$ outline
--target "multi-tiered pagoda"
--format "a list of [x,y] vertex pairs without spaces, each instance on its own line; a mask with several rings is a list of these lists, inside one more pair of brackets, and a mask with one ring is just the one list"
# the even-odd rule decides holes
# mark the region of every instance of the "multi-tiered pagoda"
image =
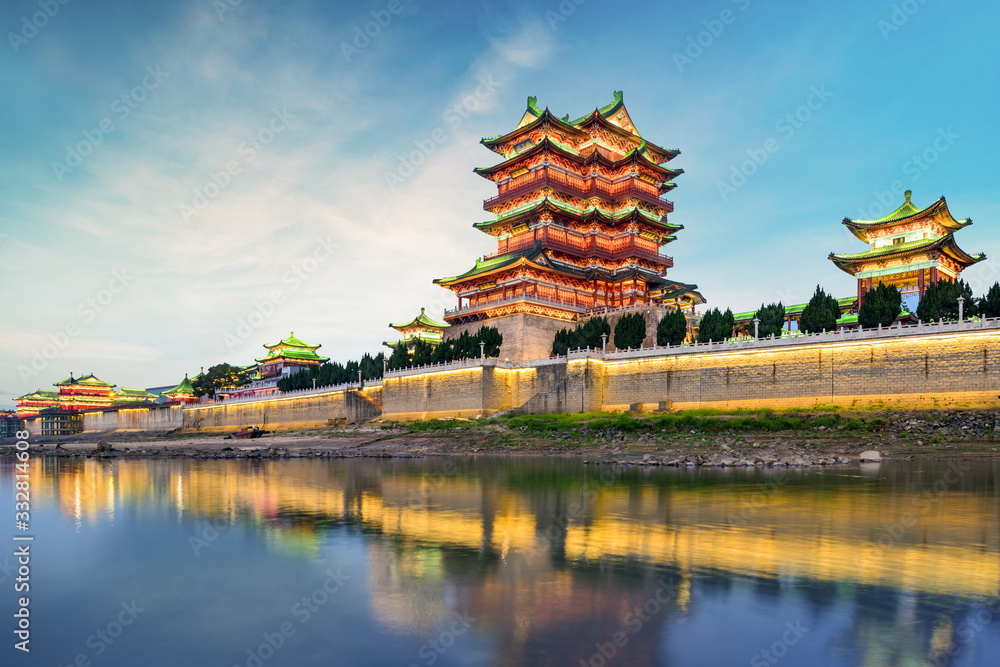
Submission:
[[399,344],[404,346],[411,352],[419,340],[432,346],[436,346],[441,343],[444,337],[444,333],[450,326],[450,324],[438,322],[426,315],[425,309],[421,307],[420,314],[408,322],[396,324],[389,323],[389,327],[399,332],[401,338],[397,341],[387,341],[382,344],[394,350]]
[[952,216],[943,196],[926,208],[920,209],[911,202],[911,191],[906,190],[904,203],[890,214],[875,220],[862,220],[844,219],[843,224],[859,239],[870,245],[870,249],[856,254],[830,254],[829,258],[841,269],[857,278],[858,304],[859,309],[866,292],[881,283],[899,288],[904,301],[912,312],[923,295],[927,285],[935,283],[941,278],[956,282],[964,269],[985,259],[985,254],[970,255],[958,247],[954,238],[956,232],[972,224],[971,219],[957,220]]
[[16,398],[18,417],[34,417],[45,411],[79,412],[106,408],[116,405],[125,405],[156,400],[156,395],[142,389],[122,388],[116,392],[115,385],[104,382],[92,374],[75,379],[71,372],[70,377],[54,384],[58,391],[39,390]]
[[449,338],[488,322],[504,334],[504,357],[548,356],[554,332],[596,310],[655,304],[690,309],[705,301],[693,286],[666,279],[666,271],[673,266],[673,259],[660,250],[684,227],[666,221],[674,205],[662,196],[675,187],[673,180],[683,172],[662,166],[678,155],[680,151],[662,148],[643,139],[634,126],[618,91],[611,104],[573,122],[537,108],[535,97],[529,97],[527,109],[513,132],[481,142],[504,159],[495,167],[475,169],[476,173],[498,184],[498,194],[483,205],[495,218],[473,226],[497,239],[497,251],[478,260],[472,269],[458,276],[434,280],[458,295],[458,309],[445,312]]

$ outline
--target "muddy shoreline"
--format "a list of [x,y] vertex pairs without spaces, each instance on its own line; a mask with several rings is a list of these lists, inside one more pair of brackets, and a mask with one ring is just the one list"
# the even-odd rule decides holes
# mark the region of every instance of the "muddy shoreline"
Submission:
[[[939,411],[796,415],[776,424],[769,412],[755,416],[715,414],[684,423],[638,416],[576,415],[537,416],[505,420],[461,420],[407,424],[374,423],[357,428],[322,428],[275,432],[256,439],[226,438],[224,433],[108,433],[58,437],[32,436],[30,445],[33,455],[110,458],[157,457],[210,459],[303,458],[340,458],[353,457],[404,458],[435,456],[500,455],[580,457],[589,463],[695,466],[801,466],[857,464],[860,453],[874,449],[885,459],[953,460],[957,459],[1000,460],[999,414],[985,411],[953,410]],[[13,456],[15,439],[0,440],[0,456]],[[678,424],[693,423],[691,430]]]

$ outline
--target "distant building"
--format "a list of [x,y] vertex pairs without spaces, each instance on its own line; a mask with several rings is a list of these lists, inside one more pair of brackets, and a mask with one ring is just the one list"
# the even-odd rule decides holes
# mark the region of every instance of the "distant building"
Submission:
[[[757,311],[734,313],[734,336],[753,336],[754,330],[753,319]],[[856,325],[857,298],[853,296],[836,299],[841,313],[837,323],[837,328],[841,328],[841,323],[851,321]],[[785,306],[785,321],[783,328],[792,331],[800,330],[800,323],[802,312],[808,303]],[[848,317],[854,315],[853,321]]]
[[167,397],[169,403],[193,403],[198,401],[195,391],[186,373],[183,381],[174,387],[162,392],[162,395]]
[[904,203],[892,213],[875,220],[862,220],[844,219],[843,223],[857,238],[871,245],[869,250],[853,254],[830,254],[829,258],[839,268],[857,278],[857,292],[858,308],[862,304],[865,292],[882,283],[896,287],[900,291],[904,304],[910,312],[914,312],[928,285],[935,283],[941,278],[957,282],[964,269],[987,258],[984,253],[970,255],[958,247],[954,238],[956,232],[972,224],[971,219],[957,220],[952,216],[943,196],[926,208],[921,209],[911,203],[912,191],[906,190]]
[[267,356],[257,359],[257,364],[240,368],[247,380],[243,385],[215,390],[215,400],[229,400],[252,397],[265,397],[278,393],[277,382],[281,379],[307,369],[318,367],[330,359],[315,353],[322,345],[308,343],[295,337],[293,331],[289,337],[273,344],[263,345],[268,351]]
[[25,420],[19,417],[16,411],[10,410],[0,414],[0,438],[12,438],[16,437],[16,432],[25,430]]
[[421,307],[420,314],[408,322],[397,324],[389,324],[390,328],[394,329],[400,333],[399,341],[387,341],[382,344],[394,350],[399,345],[404,345],[408,350],[412,350],[418,340],[434,346],[442,342],[445,332],[451,325],[433,320],[425,314],[425,309]]
[[143,389],[122,388],[116,392],[115,385],[104,382],[92,374],[75,379],[71,372],[70,377],[53,385],[59,389],[56,391],[40,389],[16,398],[17,405],[16,409],[19,418],[39,416],[43,411],[72,413],[121,405],[144,403],[156,400],[156,395]]
[[322,345],[307,343],[295,337],[293,331],[289,337],[274,344],[264,344],[269,353],[264,357],[256,359],[260,367],[260,376],[264,379],[286,377],[301,370],[318,366],[330,359],[316,354],[316,350]]

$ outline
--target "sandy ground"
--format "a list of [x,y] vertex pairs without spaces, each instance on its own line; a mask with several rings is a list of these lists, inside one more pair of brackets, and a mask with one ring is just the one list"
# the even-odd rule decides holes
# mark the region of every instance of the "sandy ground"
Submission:
[[[664,461],[687,455],[734,458],[811,456],[820,458],[838,456],[855,460],[862,451],[878,450],[884,458],[956,459],[1000,460],[1000,435],[987,428],[968,435],[957,433],[909,433],[896,428],[876,433],[846,433],[817,430],[710,434],[623,434],[619,433],[581,434],[573,430],[555,434],[530,434],[498,424],[478,423],[431,431],[402,426],[373,425],[355,429],[327,428],[270,433],[258,439],[224,438],[225,434],[116,434],[84,435],[66,438],[32,438],[34,453],[63,456],[146,456],[212,458],[303,457],[401,457],[484,454],[572,456],[597,461],[637,461],[645,457]],[[0,447],[0,454],[12,451],[13,441],[7,440]]]

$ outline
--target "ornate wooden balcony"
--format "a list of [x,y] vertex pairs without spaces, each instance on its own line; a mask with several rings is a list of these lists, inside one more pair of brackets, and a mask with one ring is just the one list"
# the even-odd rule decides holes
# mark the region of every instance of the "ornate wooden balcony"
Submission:
[[498,195],[489,199],[484,202],[484,209],[489,210],[496,205],[543,187],[550,187],[559,191],[584,199],[598,197],[604,200],[615,202],[630,198],[637,198],[672,212],[674,207],[672,202],[660,196],[657,186],[637,178],[630,178],[625,180],[614,182],[594,177],[584,178],[546,167],[507,181],[500,184]]
[[501,241],[497,252],[483,256],[485,260],[505,254],[531,248],[536,241],[541,241],[543,248],[561,251],[582,258],[594,257],[614,261],[635,257],[652,261],[666,268],[672,268],[674,264],[673,258],[663,253],[650,242],[647,242],[633,234],[617,237],[610,237],[593,233],[585,235],[563,230],[555,230],[548,227],[542,227],[530,233],[523,233]]

